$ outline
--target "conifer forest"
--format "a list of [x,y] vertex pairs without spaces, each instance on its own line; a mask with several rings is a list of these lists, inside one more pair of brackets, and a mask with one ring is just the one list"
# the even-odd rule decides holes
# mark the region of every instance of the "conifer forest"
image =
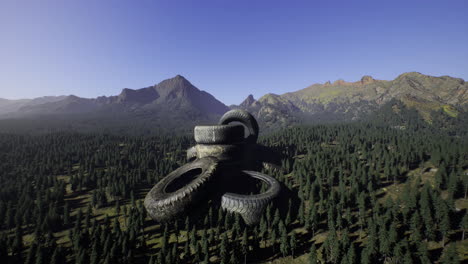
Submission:
[[[0,263],[54,264],[61,263],[91,264],[126,263],[329,263],[465,263],[468,259],[468,141],[466,137],[418,126],[396,127],[380,122],[355,122],[351,123],[291,127],[262,135],[258,143],[282,154],[281,170],[264,169],[263,172],[276,178],[282,185],[283,193],[267,207],[259,224],[248,227],[238,215],[225,213],[216,202],[210,201],[198,212],[181,217],[176,221],[162,224],[150,219],[143,206],[143,199],[152,186],[170,172],[186,162],[186,150],[195,143],[190,135],[169,136],[165,134],[154,134],[150,136],[103,133],[55,132],[38,134],[0,133]],[[263,187],[259,184],[255,187],[259,192]]]

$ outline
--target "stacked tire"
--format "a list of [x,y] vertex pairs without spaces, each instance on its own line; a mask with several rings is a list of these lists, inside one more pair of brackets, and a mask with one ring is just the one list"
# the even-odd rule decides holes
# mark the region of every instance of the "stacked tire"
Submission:
[[[169,221],[186,211],[192,206],[200,202],[211,193],[210,188],[215,187],[210,185],[216,177],[220,177],[220,165],[227,166],[244,164],[244,159],[252,157],[248,147],[257,143],[259,131],[258,123],[251,114],[244,110],[237,109],[226,112],[220,119],[218,125],[202,126],[194,126],[194,137],[197,145],[187,149],[187,157],[188,163],[170,173],[153,187],[145,198],[144,204],[150,216],[155,220],[162,222]],[[225,193],[221,198],[221,205],[223,209],[233,213],[239,213],[247,224],[257,224],[266,205],[278,195],[280,187],[278,182],[273,178],[267,175],[252,171],[239,171],[264,182],[269,186],[266,192],[255,195],[245,195],[230,193]]]

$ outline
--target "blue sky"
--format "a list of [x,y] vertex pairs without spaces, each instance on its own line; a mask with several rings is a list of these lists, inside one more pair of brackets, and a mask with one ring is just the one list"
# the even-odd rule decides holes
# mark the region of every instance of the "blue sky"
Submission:
[[301,89],[311,84],[337,80],[356,81],[364,75],[371,75],[377,79],[393,79],[403,72],[414,71],[436,76],[448,75],[468,80],[468,1],[414,1],[406,0],[378,1],[253,1],[176,1],[124,0],[101,1],[1,0],[0,5],[0,98],[29,98],[47,95],[64,95],[73,94],[84,97],[119,94],[122,88],[136,89],[149,86],[180,73],[200,89],[207,91],[226,104],[238,104],[250,93],[256,98],[270,92],[280,94]]

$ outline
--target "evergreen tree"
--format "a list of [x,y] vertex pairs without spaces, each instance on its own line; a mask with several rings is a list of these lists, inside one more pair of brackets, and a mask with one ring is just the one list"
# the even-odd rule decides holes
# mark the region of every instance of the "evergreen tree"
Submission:
[[219,247],[219,254],[221,261],[221,263],[227,263],[228,261],[228,256],[227,241],[227,237],[225,233],[222,235],[221,242],[221,243]]
[[454,243],[450,243],[450,244],[444,251],[442,256],[441,263],[446,264],[456,264],[460,263],[460,261],[457,253],[456,246]]
[[316,264],[317,262],[317,254],[316,250],[315,243],[313,243],[310,250],[309,257],[309,264]]
[[297,246],[296,235],[294,230],[291,234],[290,241],[290,248],[292,257],[294,258],[294,252]]
[[354,243],[351,243],[346,256],[347,262],[349,264],[353,264],[357,263],[356,255],[356,251]]
[[460,226],[462,230],[462,241],[466,240],[465,239],[465,233],[467,229],[468,231],[468,213],[465,212],[465,213],[462,219]]
[[287,254],[288,254],[290,250],[288,238],[287,232],[285,228],[283,228],[281,232],[280,243],[280,250],[284,258]]
[[241,252],[244,257],[244,263],[246,263],[246,259],[249,247],[248,242],[248,240],[247,229],[244,229],[240,245],[241,245]]

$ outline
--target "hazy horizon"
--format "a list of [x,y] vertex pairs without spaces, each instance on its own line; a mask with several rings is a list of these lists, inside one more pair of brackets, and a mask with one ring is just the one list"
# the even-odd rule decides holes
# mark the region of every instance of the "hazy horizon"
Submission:
[[238,104],[250,94],[257,98],[267,93],[281,94],[302,89],[312,84],[338,80],[356,81],[366,74],[380,80],[392,80],[402,73],[414,71],[433,76],[447,75],[468,80],[468,63],[467,4],[463,1],[445,1],[442,6],[439,1],[392,1],[388,3],[336,1],[332,3],[319,1],[312,3],[300,1],[292,3],[248,2],[237,1],[232,3],[213,1],[198,3],[179,1],[166,2],[86,1],[75,2],[49,1],[33,2],[3,1],[0,5],[0,26],[3,36],[0,52],[3,62],[0,68],[0,98],[19,99],[47,96],[74,95],[86,98],[117,95],[124,88],[137,89],[150,86],[180,74],[200,89],[208,92],[227,105]]
[[[167,79],[173,78],[176,76],[172,76],[159,81],[153,84],[148,85],[141,87],[136,88],[128,87],[123,88],[119,90],[116,90],[114,94],[103,95],[99,95],[94,97],[85,97],[78,94],[68,94],[46,95],[41,95],[36,97],[26,98],[10,98],[0,97],[0,99],[15,100],[25,100],[37,98],[42,97],[51,97],[68,96],[72,95],[77,96],[83,98],[92,99],[96,98],[100,96],[115,96],[119,95],[122,91],[122,89],[128,88],[131,89],[136,90],[144,88],[158,84],[158,83]],[[286,91],[285,93],[298,91],[298,90],[306,88],[309,86],[316,84],[325,84],[325,82],[321,83],[314,82],[307,86],[307,87],[295,88],[289,91]],[[342,80],[346,82],[355,82],[360,80],[364,75],[354,80],[344,80],[341,78],[334,80],[327,80],[332,83],[338,80]],[[243,99],[239,103],[232,103],[237,105],[243,102],[251,93],[245,95]],[[404,74],[403,72],[392,78],[385,81],[390,81],[396,79],[399,75]],[[370,76],[374,79],[379,80],[385,80],[375,77],[377,76]],[[200,87],[196,87],[200,90],[209,92]],[[254,96],[255,99],[258,99],[265,94],[258,96],[258,97]],[[228,105],[233,105],[231,104],[227,104],[218,98],[215,98]],[[449,77],[459,78],[461,77],[453,76]],[[427,74],[419,72],[424,75],[427,75]],[[189,81],[193,84],[191,80],[187,79]],[[440,76],[433,76],[436,77],[442,77]],[[465,81],[467,81],[463,78],[461,78]],[[181,76],[185,78],[182,74]]]

